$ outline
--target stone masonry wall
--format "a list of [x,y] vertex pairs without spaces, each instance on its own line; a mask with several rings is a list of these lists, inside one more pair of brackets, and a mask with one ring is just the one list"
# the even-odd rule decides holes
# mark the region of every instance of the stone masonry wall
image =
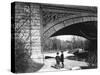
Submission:
[[42,59],[41,48],[41,42],[40,27],[40,9],[39,5],[28,3],[16,3],[15,6],[15,39],[17,39],[17,38],[25,42],[25,48],[29,50],[27,51],[31,54],[31,58],[34,59],[32,60],[39,63],[43,63]]

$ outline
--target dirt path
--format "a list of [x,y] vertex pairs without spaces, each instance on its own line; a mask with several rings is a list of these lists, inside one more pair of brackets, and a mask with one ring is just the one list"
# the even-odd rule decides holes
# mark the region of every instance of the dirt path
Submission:
[[45,65],[39,70],[39,72],[52,71],[56,71],[65,70],[69,70],[77,68],[81,66],[87,66],[87,63],[85,62],[78,61],[66,59],[64,61],[64,66],[65,64],[64,68],[60,69],[56,69],[50,66],[56,65],[55,64],[56,62],[54,58],[50,59],[45,59],[44,62]]

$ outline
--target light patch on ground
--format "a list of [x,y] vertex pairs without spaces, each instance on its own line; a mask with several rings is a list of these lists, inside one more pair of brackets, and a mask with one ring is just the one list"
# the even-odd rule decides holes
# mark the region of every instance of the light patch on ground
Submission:
[[[66,59],[64,59],[64,68],[60,69],[56,69],[50,66],[54,66],[56,63],[56,62],[55,58],[52,58],[48,59],[44,59],[44,66],[38,71],[41,72],[51,71],[55,71],[68,70],[73,70],[77,69],[75,70],[80,69],[80,66],[88,66],[88,64],[87,63],[82,61],[78,61]],[[56,53],[45,53],[44,56],[50,56],[55,57],[56,55]],[[64,52],[64,56],[66,57],[69,56],[73,56],[73,54],[69,54],[68,52]]]

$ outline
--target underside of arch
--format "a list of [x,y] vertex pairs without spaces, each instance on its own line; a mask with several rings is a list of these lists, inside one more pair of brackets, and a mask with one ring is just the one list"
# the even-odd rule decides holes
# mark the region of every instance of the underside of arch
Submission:
[[[82,17],[74,17],[74,18],[66,19],[66,20],[56,23],[55,25],[51,25],[52,26],[47,29],[47,30],[44,31],[44,33],[43,33],[43,37],[45,41],[47,39],[60,30],[64,28],[69,27],[69,26],[75,25],[76,28],[77,26],[84,27],[84,26],[87,26],[86,28],[91,28],[91,27],[95,27],[96,29],[93,30],[97,30],[97,24],[96,23],[97,23],[97,17],[96,16],[82,16]],[[84,36],[86,36],[86,34],[84,34],[83,30],[81,31],[81,30],[79,31],[82,34],[82,36],[84,35]],[[87,24],[84,25],[84,23],[88,22],[89,24],[87,25]],[[88,31],[92,32],[93,31],[87,30]],[[74,29],[74,32],[77,31]],[[78,32],[77,33],[79,35]],[[64,31],[67,32],[67,31]],[[94,23],[92,24],[92,23]],[[91,24],[90,24],[91,23]],[[85,29],[84,30],[85,30]],[[89,35],[89,34],[88,34]],[[96,34],[95,34],[96,35]],[[88,36],[87,37],[88,37]]]
[[[52,37],[62,35],[74,35],[81,36],[90,40],[95,40],[97,37],[97,27],[95,25],[98,23],[95,21],[90,21],[92,22],[89,21],[87,22],[85,22],[71,25],[67,27],[63,28],[56,32],[52,35],[49,37]],[[92,25],[92,26],[91,27],[91,25]]]

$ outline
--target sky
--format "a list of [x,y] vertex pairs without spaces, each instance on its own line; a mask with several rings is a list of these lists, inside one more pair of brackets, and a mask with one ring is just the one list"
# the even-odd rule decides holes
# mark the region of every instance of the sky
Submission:
[[79,38],[83,40],[87,40],[84,38],[79,36],[67,35],[63,35],[59,36],[56,36],[56,38],[61,40],[66,41],[66,40],[71,41],[74,36],[76,39]]
[[70,35],[64,35],[62,36],[56,36],[56,38],[64,41],[69,40],[73,39],[72,38],[72,36]]

